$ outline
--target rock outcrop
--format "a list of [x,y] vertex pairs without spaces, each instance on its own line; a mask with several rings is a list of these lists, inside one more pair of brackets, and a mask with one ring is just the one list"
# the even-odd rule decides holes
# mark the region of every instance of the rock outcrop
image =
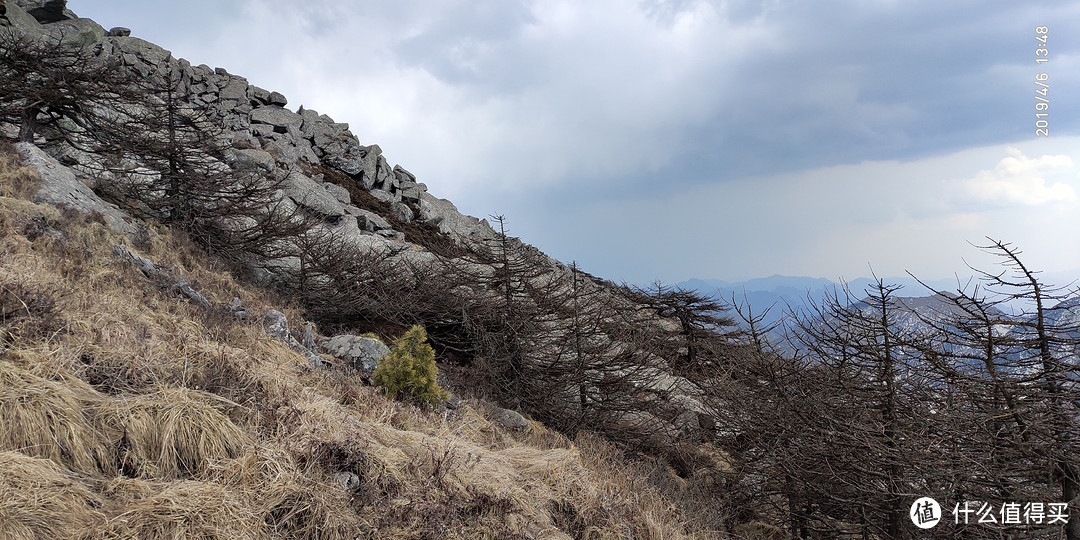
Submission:
[[390,349],[381,341],[375,338],[344,334],[335,336],[326,341],[324,348],[328,353],[347,362],[349,366],[367,377],[371,376],[381,359],[390,354]]
[[[275,197],[282,208],[296,210],[317,222],[314,230],[331,234],[361,251],[393,259],[406,268],[427,269],[437,262],[455,266],[462,275],[475,275],[475,283],[455,286],[449,293],[467,303],[497,300],[500,294],[490,280],[496,269],[469,259],[438,256],[411,236],[419,225],[444,234],[465,251],[480,251],[501,238],[487,221],[462,214],[452,202],[433,196],[415,175],[400,165],[391,165],[378,144],[364,145],[348,126],[303,105],[292,111],[284,94],[252,85],[246,78],[206,65],[196,65],[132,34],[130,29],[119,27],[107,31],[89,19],[78,18],[62,0],[6,0],[0,19],[2,30],[94,51],[95,57],[142,79],[164,81],[164,76],[176,77],[190,107],[211,117],[225,129],[219,136],[228,148],[214,165],[255,170],[282,183]],[[102,155],[79,150],[78,145],[51,144],[50,133],[39,133],[41,146],[22,142],[18,151],[41,175],[44,183],[35,200],[101,214],[110,226],[134,238],[148,230],[118,207],[103,201],[94,191],[109,194],[114,177],[94,173],[105,169]],[[666,359],[647,357],[648,367],[635,376],[634,391],[662,403],[651,412],[625,417],[626,423],[664,424],[663,432],[684,433],[700,431],[708,422],[698,421],[707,412],[699,400],[701,391],[685,380],[666,373]],[[377,340],[349,335],[332,338],[323,346],[354,368],[368,375],[388,349]],[[565,295],[568,291],[551,289],[550,284],[575,280],[569,267],[514,239],[513,249],[530,250],[542,269],[526,286]],[[267,283],[299,275],[299,258],[285,256],[249,262],[256,280]],[[582,297],[626,311],[646,310],[595,279],[580,282]],[[312,368],[323,365],[317,352],[290,336],[282,314],[273,311],[263,318],[266,330],[306,357]],[[527,421],[508,412],[495,415],[511,429],[526,429]],[[18,133],[18,126],[0,126],[4,133]],[[612,336],[611,350],[627,349]],[[656,318],[653,324],[670,326],[671,322]],[[138,170],[144,165],[132,162],[129,168]],[[568,399],[567,408],[574,408],[576,399]]]
[[18,143],[15,149],[27,165],[36,170],[41,180],[41,186],[33,198],[34,202],[45,203],[64,208],[72,209],[84,214],[95,213],[102,215],[110,227],[133,238],[143,235],[151,234],[149,230],[113,204],[105,202],[85,184],[77,178],[75,172],[63,165],[31,143]]

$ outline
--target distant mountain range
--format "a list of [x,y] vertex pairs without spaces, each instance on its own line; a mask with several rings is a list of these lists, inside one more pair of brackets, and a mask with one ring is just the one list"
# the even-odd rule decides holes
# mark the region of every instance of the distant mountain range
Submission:
[[[838,293],[843,297],[843,284],[826,279],[798,276],[773,275],[769,277],[733,282],[714,279],[692,279],[675,284],[681,288],[720,298],[726,302],[749,307],[754,315],[766,313],[761,322],[769,324],[779,321],[784,315],[805,310],[812,304],[820,305],[827,294]],[[885,284],[903,287],[896,293],[896,297],[921,298],[933,296],[933,291],[909,276],[884,278]],[[1068,285],[1071,281],[1074,291],[1080,277],[1080,270],[1075,271],[1040,274],[1040,279],[1045,283],[1058,286]],[[867,296],[866,290],[874,288],[877,280],[869,278],[859,278],[846,282],[854,302]],[[958,286],[957,278],[924,281],[927,285],[940,292],[955,292]],[[1018,313],[1026,307],[1022,303],[1014,302],[1001,305],[1002,310]],[[969,285],[965,277],[960,285],[974,286],[975,280]]]

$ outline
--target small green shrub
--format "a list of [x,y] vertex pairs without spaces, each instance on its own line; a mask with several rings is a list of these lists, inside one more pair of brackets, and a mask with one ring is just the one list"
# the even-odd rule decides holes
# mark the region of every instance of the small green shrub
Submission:
[[390,354],[381,360],[373,374],[373,383],[386,389],[388,395],[392,397],[404,396],[420,404],[434,404],[448,397],[447,393],[440,388],[436,381],[438,371],[434,359],[434,350],[426,343],[427,335],[423,327],[416,325],[396,340]]

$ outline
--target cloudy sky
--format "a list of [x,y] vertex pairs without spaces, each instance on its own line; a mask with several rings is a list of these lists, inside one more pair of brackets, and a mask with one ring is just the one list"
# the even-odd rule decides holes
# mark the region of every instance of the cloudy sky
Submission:
[[[1080,0],[934,0],[413,0],[236,0],[68,0],[70,9],[107,27],[122,26],[194,63],[220,67],[287,96],[293,109],[302,104],[348,124],[364,144],[380,144],[390,163],[399,163],[469,215],[505,214],[512,233],[560,259],[612,280],[676,282],[693,277],[731,280],[780,274],[833,278],[901,274],[907,269],[933,280],[987,261],[969,244],[990,235],[1020,246],[1030,266],[1055,272],[1080,268]],[[1036,73],[1048,73],[1048,137],[1036,136]],[[1036,64],[1038,26],[1047,26],[1046,63]]]

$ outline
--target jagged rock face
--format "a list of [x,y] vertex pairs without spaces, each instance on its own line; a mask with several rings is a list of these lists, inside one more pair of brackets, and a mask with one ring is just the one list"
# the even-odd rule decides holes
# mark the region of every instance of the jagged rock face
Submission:
[[[252,164],[271,174],[282,174],[289,187],[282,196],[335,224],[342,220],[357,221],[344,225],[344,230],[377,235],[392,241],[409,241],[400,231],[395,231],[384,217],[362,212],[345,212],[350,203],[347,190],[339,186],[316,181],[303,174],[301,165],[322,165],[348,174],[377,199],[391,204],[391,215],[404,222],[416,220],[432,223],[458,241],[471,244],[495,236],[485,222],[461,214],[452,203],[427,195],[427,186],[417,181],[415,175],[399,165],[391,166],[378,145],[363,146],[345,123],[338,123],[328,116],[302,106],[295,112],[285,108],[289,101],[281,93],[254,86],[245,78],[203,65],[193,66],[186,60],[173,58],[169,51],[132,35],[130,29],[118,28],[108,32],[89,19],[81,19],[67,9],[63,1],[19,0],[5,16],[24,33],[64,36],[65,42],[100,46],[100,54],[118,59],[121,65],[142,77],[154,77],[166,72],[178,72],[194,106],[207,108],[220,117],[237,152],[229,157],[232,164]],[[67,158],[86,161],[82,170],[90,170],[95,157],[67,151]]]

